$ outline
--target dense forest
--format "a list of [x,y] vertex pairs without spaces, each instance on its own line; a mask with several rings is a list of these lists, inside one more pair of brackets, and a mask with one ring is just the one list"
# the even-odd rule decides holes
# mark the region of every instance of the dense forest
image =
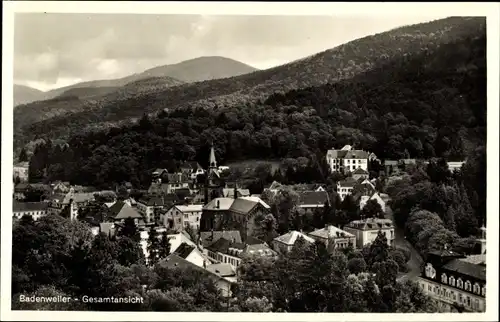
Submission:
[[159,112],[157,117],[144,116],[136,123],[89,133],[76,133],[63,145],[39,138],[39,142],[48,142],[36,145],[30,168],[33,180],[67,180],[77,184],[112,187],[116,182],[129,181],[138,187],[149,184],[148,172],[153,168],[166,167],[173,160],[198,160],[203,166],[206,162],[209,143],[214,141],[219,164],[229,161],[247,159],[276,159],[304,157],[317,160],[323,159],[327,149],[350,144],[358,148],[374,152],[382,159],[442,157],[450,161],[463,159],[478,146],[484,145],[486,138],[486,82],[485,33],[441,45],[436,49],[425,50],[415,55],[409,55],[390,60],[381,67],[344,81],[269,96],[266,100],[225,108],[185,108]]
[[[121,97],[105,96],[98,100],[54,102],[48,102],[32,108],[28,105],[16,108],[14,117],[15,145],[19,149],[28,142],[39,137],[58,138],[66,138],[73,133],[120,124],[130,118],[140,118],[143,113],[155,113],[164,109],[172,110],[185,107],[210,109],[217,108],[231,108],[251,104],[264,99],[275,92],[284,93],[291,90],[337,82],[350,79],[367,71],[392,64],[404,58],[410,60],[423,53],[431,55],[443,45],[456,42],[464,42],[462,55],[458,54],[455,59],[462,63],[459,58],[470,53],[466,39],[485,36],[485,19],[454,17],[422,24],[404,27],[359,39],[326,51],[285,65],[236,77],[206,81],[161,89],[151,93]],[[471,65],[455,65],[461,73],[469,72]],[[387,71],[388,75],[396,75],[400,71]],[[429,64],[434,65],[431,61],[424,61],[421,65]],[[431,94],[424,89],[424,94]],[[392,96],[385,99],[392,100]],[[441,61],[442,57],[436,59]]]

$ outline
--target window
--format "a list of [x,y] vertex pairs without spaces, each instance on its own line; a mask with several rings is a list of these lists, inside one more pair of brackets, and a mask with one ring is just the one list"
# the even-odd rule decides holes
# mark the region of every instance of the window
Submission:
[[430,278],[435,278],[436,272],[434,268],[433,269],[432,264],[428,263],[426,267],[425,272],[426,276]]
[[461,278],[458,278],[457,283],[457,287],[459,288],[463,288],[463,282]]
[[461,293],[459,293],[459,303],[462,303],[463,301],[463,297]]
[[451,286],[455,286],[455,280],[453,276],[450,276],[449,279],[449,283]]
[[485,296],[486,290],[485,286],[483,286],[482,289],[482,296]]
[[473,287],[473,292],[477,294],[480,294],[480,287],[478,283],[475,283]]
[[474,307],[476,310],[480,310],[479,309],[480,304],[479,306],[479,300],[477,299],[475,299],[475,303]]
[[432,289],[431,285],[428,285],[428,291],[431,292],[432,290]]
[[445,273],[442,273],[441,277],[441,281],[444,283],[448,282],[447,281],[447,277]]
[[471,300],[470,296],[467,296],[467,306],[471,306]]
[[471,285],[470,281],[466,281],[465,286],[465,290],[467,291],[471,291]]
[[451,293],[452,295],[453,300],[457,301],[456,300],[456,293],[452,291]]

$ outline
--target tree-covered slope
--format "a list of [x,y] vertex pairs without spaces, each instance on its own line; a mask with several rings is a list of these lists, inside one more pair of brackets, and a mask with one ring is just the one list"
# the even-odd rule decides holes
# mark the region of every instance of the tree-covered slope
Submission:
[[165,108],[172,109],[186,107],[201,107],[205,108],[224,107],[231,107],[264,99],[276,92],[281,92],[345,80],[404,57],[411,57],[427,50],[434,50],[445,44],[484,32],[485,18],[473,18],[453,17],[422,24],[404,27],[356,40],[318,54],[278,67],[235,77],[199,82],[165,89],[124,100],[87,102],[67,113],[57,116],[53,113],[50,119],[33,124],[15,119],[16,139],[17,146],[30,140],[39,135],[47,135],[51,137],[66,137],[70,132],[105,123],[107,127],[111,123],[122,122],[128,118],[140,117],[144,112],[156,112]]
[[201,107],[164,111],[155,118],[143,117],[139,123],[96,132],[75,134],[69,140],[69,148],[40,147],[32,160],[32,171],[41,175],[46,167],[48,179],[70,180],[82,184],[104,186],[126,180],[138,185],[147,185],[149,169],[167,166],[171,161],[196,159],[203,164],[207,160],[206,150],[211,140],[215,143],[218,160],[224,162],[243,159],[322,158],[327,149],[351,143],[366,150],[375,151],[380,158],[420,157],[424,158],[439,157],[463,160],[472,146],[485,144],[486,110],[486,37],[484,28],[457,40],[423,50],[416,54],[399,56],[369,71],[336,83],[271,95],[265,100],[255,103],[237,104],[229,108],[206,109]]

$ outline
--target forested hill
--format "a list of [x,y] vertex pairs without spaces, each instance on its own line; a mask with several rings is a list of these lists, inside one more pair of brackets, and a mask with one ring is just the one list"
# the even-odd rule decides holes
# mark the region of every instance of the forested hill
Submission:
[[196,159],[202,164],[206,164],[208,144],[213,140],[220,163],[238,159],[323,158],[327,149],[351,143],[362,149],[375,151],[380,158],[421,157],[442,157],[460,160],[465,159],[469,146],[485,145],[486,103],[486,34],[483,30],[458,40],[423,50],[418,54],[402,55],[383,64],[379,67],[350,79],[327,85],[272,95],[263,102],[236,105],[228,109],[185,108],[160,113],[158,118],[143,117],[138,124],[125,126],[95,133],[74,135],[69,141],[69,149],[58,146],[40,146],[31,161],[30,175],[51,180],[57,179],[97,186],[105,186],[126,180],[145,187],[149,182],[148,172],[156,167],[169,167],[172,161]]
[[66,137],[69,133],[102,123],[108,124],[121,122],[130,118],[139,117],[145,112],[149,113],[159,111],[165,108],[196,107],[212,108],[232,107],[265,99],[271,94],[311,86],[317,86],[353,77],[403,56],[417,54],[423,50],[437,48],[441,45],[484,32],[485,19],[453,17],[422,24],[395,29],[387,32],[362,38],[312,56],[279,67],[230,78],[206,81],[169,88],[125,100],[86,102],[72,109],[70,114],[59,115],[52,113],[50,119],[30,125],[15,118],[15,143],[18,147],[39,136],[58,137]]

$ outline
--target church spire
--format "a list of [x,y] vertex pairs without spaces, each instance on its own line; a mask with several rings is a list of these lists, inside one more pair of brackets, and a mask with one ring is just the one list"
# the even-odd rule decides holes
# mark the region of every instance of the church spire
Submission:
[[211,145],[209,161],[209,167],[211,168],[215,168],[217,167],[217,163],[216,161],[214,147],[213,142],[212,140]]

